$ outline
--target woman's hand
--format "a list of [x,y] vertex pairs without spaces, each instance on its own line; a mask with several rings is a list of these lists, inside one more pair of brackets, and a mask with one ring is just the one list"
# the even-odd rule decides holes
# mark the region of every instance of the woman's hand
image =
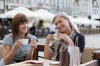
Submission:
[[68,35],[64,34],[61,34],[61,33],[57,35],[59,39],[63,40],[64,42],[64,44],[71,46],[73,46],[74,45],[72,40]]
[[21,40],[17,40],[19,41],[15,41],[15,43],[13,47],[15,49],[17,49],[21,47],[22,45]]
[[30,47],[30,48],[27,55],[26,59],[28,60],[32,60],[33,56],[34,49],[36,49],[38,44],[37,42],[33,40],[32,42],[31,40]]
[[36,49],[38,44],[36,41],[31,41],[30,45],[32,50]]
[[47,44],[51,43],[49,42],[53,40],[53,35],[49,34],[46,38],[46,44]]

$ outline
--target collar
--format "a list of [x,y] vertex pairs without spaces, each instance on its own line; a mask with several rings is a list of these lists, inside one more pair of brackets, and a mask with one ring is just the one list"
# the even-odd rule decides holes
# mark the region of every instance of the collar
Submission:
[[72,40],[76,34],[74,31],[71,31],[70,35],[69,36]]
[[71,31],[70,35],[68,36],[71,37],[72,37],[74,33],[74,31]]

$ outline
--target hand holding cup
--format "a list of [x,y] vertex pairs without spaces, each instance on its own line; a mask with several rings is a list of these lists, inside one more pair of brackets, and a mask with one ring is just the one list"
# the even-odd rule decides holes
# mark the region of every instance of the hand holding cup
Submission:
[[35,49],[36,49],[38,44],[36,40],[32,41],[31,41],[30,45],[32,47],[30,48],[34,50]]
[[15,40],[15,43],[13,47],[15,49],[20,48],[22,45],[21,40],[17,40],[16,42]]
[[64,44],[71,46],[73,46],[74,45],[72,39],[66,34],[59,33],[58,36],[58,38],[64,42]]
[[50,34],[46,37],[46,44],[49,44],[51,40],[52,41],[54,38],[52,37],[54,36]]

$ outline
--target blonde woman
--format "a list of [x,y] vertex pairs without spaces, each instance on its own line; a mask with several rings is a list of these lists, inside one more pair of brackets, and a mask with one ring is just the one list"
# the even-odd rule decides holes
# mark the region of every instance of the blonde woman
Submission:
[[[76,45],[76,42],[80,50],[81,55],[84,51],[85,43],[85,39],[83,34],[80,33],[78,29],[76,29],[76,27],[74,25],[69,19],[65,13],[61,12],[62,13],[57,13],[53,20],[54,25],[55,24],[57,30],[57,34],[56,32],[57,36],[56,40],[58,37],[59,41],[54,41],[53,41],[51,45],[50,42],[52,39],[52,35],[49,34],[46,39],[45,45],[44,54],[45,59],[52,59],[53,58],[55,60],[59,60],[60,50],[62,47],[62,46],[67,47],[67,46]],[[61,41],[63,41],[63,44],[60,42]]]

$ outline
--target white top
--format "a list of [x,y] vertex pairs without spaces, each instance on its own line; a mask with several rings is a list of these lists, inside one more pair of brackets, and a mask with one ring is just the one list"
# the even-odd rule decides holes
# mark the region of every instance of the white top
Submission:
[[[26,45],[23,44],[20,48],[19,47],[16,51],[16,54],[13,60],[12,59],[12,63],[15,63],[14,59],[15,60],[20,60],[24,59],[27,55],[28,52],[30,48],[30,42]],[[9,33],[7,36],[6,34],[3,40],[3,44],[6,44],[12,48],[14,44],[13,43],[13,39],[11,35]],[[31,41],[37,40],[37,39],[34,35],[30,35],[29,33],[28,37],[30,40]],[[16,38],[16,42],[19,38],[19,37],[18,35]]]

